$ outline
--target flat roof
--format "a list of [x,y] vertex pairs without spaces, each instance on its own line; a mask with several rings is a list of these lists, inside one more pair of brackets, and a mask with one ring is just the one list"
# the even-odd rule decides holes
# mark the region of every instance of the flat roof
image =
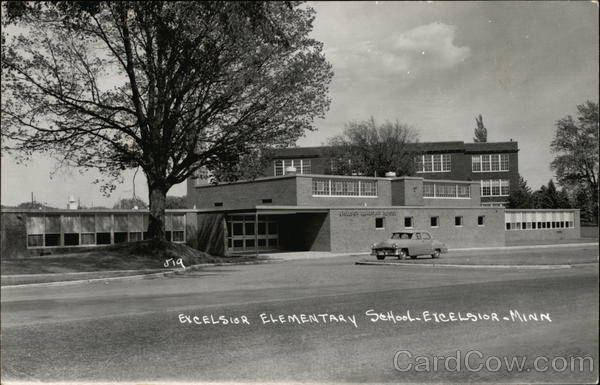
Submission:
[[[466,143],[463,141],[441,141],[439,142],[423,142],[407,143],[408,150],[419,151],[442,152],[485,152],[510,151],[508,152],[518,151],[518,141],[471,143]],[[306,158],[328,156],[327,152],[333,146],[313,146],[311,147],[294,147],[271,149],[270,158]]]
[[229,213],[246,214],[251,215],[258,211],[262,215],[272,214],[295,213],[326,213],[332,210],[354,210],[373,211],[392,210],[415,209],[450,209],[471,210],[475,209],[480,210],[505,210],[501,207],[466,206],[365,206],[305,206],[280,205],[257,205],[252,207],[231,209],[224,209],[212,208],[195,210],[195,212],[202,213]]
[[479,183],[479,181],[470,181],[450,179],[428,179],[423,177],[415,176],[378,177],[368,176],[357,176],[318,174],[302,174],[295,173],[278,176],[261,177],[249,180],[243,180],[219,183],[217,184],[206,184],[193,187],[196,188],[203,188],[220,187],[229,185],[260,182],[264,182],[276,180],[296,178],[319,178],[342,179],[371,180],[385,180],[389,181],[410,180],[422,180],[428,182],[438,182],[464,184],[468,184]]

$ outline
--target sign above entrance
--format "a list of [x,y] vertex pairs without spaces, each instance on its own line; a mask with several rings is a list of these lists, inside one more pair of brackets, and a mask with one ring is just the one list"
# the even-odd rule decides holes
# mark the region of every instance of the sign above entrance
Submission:
[[365,210],[357,210],[353,211],[339,211],[339,216],[385,216],[383,217],[390,216],[396,216],[396,211],[385,211]]

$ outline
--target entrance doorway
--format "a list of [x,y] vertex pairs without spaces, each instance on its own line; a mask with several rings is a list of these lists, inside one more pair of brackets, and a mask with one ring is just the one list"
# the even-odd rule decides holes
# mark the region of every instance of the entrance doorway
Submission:
[[261,251],[270,251],[279,249],[279,230],[277,221],[271,216],[258,216],[258,222],[254,215],[231,215],[226,218],[227,226],[227,244],[229,252],[250,252],[258,250]]

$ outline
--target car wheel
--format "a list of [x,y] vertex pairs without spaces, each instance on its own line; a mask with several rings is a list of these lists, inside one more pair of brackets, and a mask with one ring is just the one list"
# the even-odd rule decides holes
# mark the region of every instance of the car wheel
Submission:
[[432,258],[439,258],[440,256],[440,251],[439,249],[435,249],[432,255],[431,254]]
[[401,249],[398,255],[398,258],[399,260],[403,260],[407,258],[407,252],[404,248],[402,251]]
[[383,260],[385,259],[385,255],[378,255],[376,256],[378,260]]

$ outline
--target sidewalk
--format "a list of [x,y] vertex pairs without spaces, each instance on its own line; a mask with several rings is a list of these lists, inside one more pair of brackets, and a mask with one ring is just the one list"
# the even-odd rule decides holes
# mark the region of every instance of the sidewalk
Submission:
[[[598,247],[598,239],[586,238],[586,239],[543,241],[528,241],[509,244],[505,246],[483,247],[455,248],[449,249],[449,252],[497,250],[516,250],[523,249],[546,248],[557,247],[562,248],[575,247],[594,246]],[[310,259],[327,258],[357,256],[365,256],[371,253],[367,251],[360,251],[339,253],[322,251],[304,251],[300,252],[280,252],[260,254],[275,260],[293,260]]]

